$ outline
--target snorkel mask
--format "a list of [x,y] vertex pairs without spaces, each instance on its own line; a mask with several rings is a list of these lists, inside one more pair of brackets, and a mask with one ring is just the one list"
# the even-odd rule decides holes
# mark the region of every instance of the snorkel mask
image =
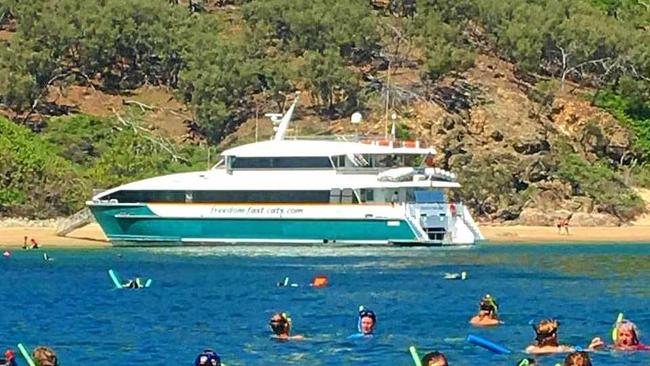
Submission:
[[374,333],[374,329],[376,325],[376,316],[374,312],[372,310],[366,309],[362,306],[359,307],[358,322],[358,329],[359,333],[363,333],[362,328],[362,320],[364,317],[368,317],[372,319],[373,323],[373,324],[370,334]]
[[524,358],[518,362],[516,366],[535,366],[536,364],[537,363],[533,360],[535,359]]
[[[288,314],[283,312],[277,314],[272,317],[269,323],[271,330],[277,335],[284,334],[288,334],[291,324],[291,319]],[[280,319],[274,319],[279,315]]]
[[205,349],[202,353],[198,355],[195,361],[194,366],[221,366],[220,356],[215,352],[209,349]]

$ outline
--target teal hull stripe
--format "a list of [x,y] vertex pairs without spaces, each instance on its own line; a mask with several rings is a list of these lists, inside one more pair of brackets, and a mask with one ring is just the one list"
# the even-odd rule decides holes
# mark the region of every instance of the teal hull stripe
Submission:
[[307,219],[249,218],[170,218],[157,216],[143,205],[113,207],[108,206],[91,206],[92,211],[108,238],[137,241],[156,240],[170,241],[184,239],[233,239],[308,240],[324,240],[385,241],[416,240],[416,235],[405,221],[397,220],[367,219]]

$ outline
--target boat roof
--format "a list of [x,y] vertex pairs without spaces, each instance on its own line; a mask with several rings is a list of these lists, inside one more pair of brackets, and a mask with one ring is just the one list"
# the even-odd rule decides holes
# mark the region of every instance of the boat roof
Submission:
[[277,191],[296,191],[329,190],[333,188],[350,188],[354,189],[365,188],[402,188],[406,187],[421,188],[460,188],[459,182],[438,180],[430,181],[426,180],[420,181],[397,182],[377,181],[377,175],[371,174],[340,174],[333,170],[297,170],[293,171],[285,170],[280,171],[272,170],[236,171],[228,173],[224,168],[206,171],[172,174],[142,180],[126,184],[101,193],[93,199],[96,199],[119,190],[143,190],[147,191],[164,190],[186,190],[190,191],[219,190],[233,191],[252,190]]
[[410,154],[417,155],[436,154],[435,148],[408,148],[404,147],[396,148],[357,142],[335,141],[301,140],[272,140],[242,145],[223,151],[221,156],[250,157],[301,157],[332,156],[354,154],[384,155],[397,154]]

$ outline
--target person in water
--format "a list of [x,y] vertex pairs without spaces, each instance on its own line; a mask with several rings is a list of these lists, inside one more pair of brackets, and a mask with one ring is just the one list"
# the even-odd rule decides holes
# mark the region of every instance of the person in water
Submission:
[[31,242],[31,249],[37,249],[39,248],[39,244],[37,242],[33,237],[30,242]]
[[374,330],[376,323],[376,315],[372,310],[361,308],[359,312],[359,332],[365,336],[370,336],[374,334]]
[[526,358],[519,360],[516,365],[517,366],[536,366],[538,365],[535,359],[531,358]]
[[496,326],[502,323],[501,322],[498,316],[498,306],[496,301],[490,294],[486,294],[481,300],[479,304],[479,313],[470,319],[470,324],[476,326]]
[[269,323],[271,329],[274,334],[274,338],[287,341],[290,340],[301,340],[305,338],[301,335],[290,335],[292,323],[291,319],[286,313],[282,312],[283,313],[277,313],[273,315]]
[[15,358],[15,354],[13,350],[11,349],[7,349],[4,355],[4,359],[0,359],[0,366],[17,366],[17,364]]
[[136,279],[130,280],[125,284],[123,284],[123,288],[133,288],[135,289],[139,288],[143,288],[144,286],[141,279],[138,277],[134,278]]
[[32,354],[32,358],[38,366],[59,366],[58,359],[55,353],[51,348],[43,346],[39,346],[34,349]]
[[590,359],[588,353],[583,351],[577,352],[572,352],[565,358],[563,366],[593,366]]
[[442,353],[437,351],[433,352],[430,352],[424,355],[421,361],[422,366],[449,366],[446,356]]
[[[650,351],[650,346],[642,344],[639,339],[639,332],[637,326],[632,322],[628,320],[624,320],[616,324],[615,330],[616,338],[614,343],[611,347],[616,350],[623,351]],[[597,337],[591,342],[590,348],[595,349],[599,349],[605,347],[604,341],[601,338]]]
[[562,353],[575,351],[571,346],[559,345],[558,338],[558,334],[559,322],[552,319],[547,319],[539,322],[538,326],[533,326],[536,334],[536,339],[535,344],[531,345],[526,348],[526,352],[530,354],[541,354]]
[[195,358],[194,366],[221,366],[221,359],[217,353],[210,349],[206,349]]

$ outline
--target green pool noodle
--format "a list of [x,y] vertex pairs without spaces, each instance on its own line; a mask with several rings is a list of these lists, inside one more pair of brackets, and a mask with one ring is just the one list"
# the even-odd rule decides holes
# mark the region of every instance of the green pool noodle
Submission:
[[26,361],[29,366],[36,366],[35,362],[34,362],[26,349],[23,344],[19,343],[17,346],[21,354]]
[[414,346],[410,346],[409,349],[409,351],[412,357],[415,366],[422,366],[421,361],[418,354],[416,349]]
[[109,269],[108,272],[115,286],[115,287],[120,289],[123,288],[123,287],[116,273],[111,269]]
[[617,340],[618,336],[617,332],[617,328],[618,324],[622,322],[624,318],[624,314],[623,313],[619,313],[613,328],[612,331],[612,339],[615,343]]

